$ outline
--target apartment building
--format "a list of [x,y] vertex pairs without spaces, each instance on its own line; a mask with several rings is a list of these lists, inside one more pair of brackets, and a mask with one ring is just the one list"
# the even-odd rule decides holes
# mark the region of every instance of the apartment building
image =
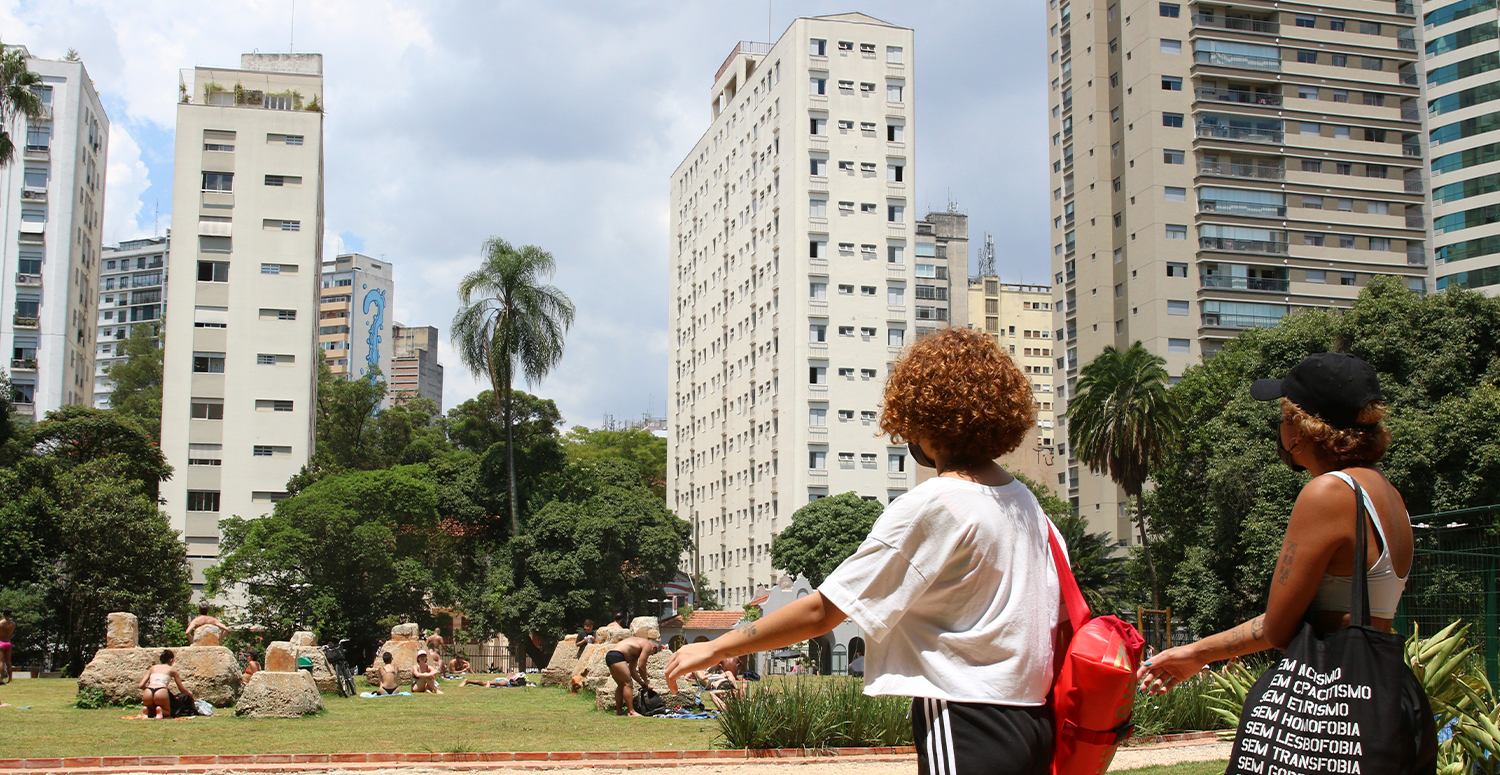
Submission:
[[[1108,345],[1126,348],[1136,341],[1165,358],[1174,378],[1248,327],[1271,325],[1299,309],[1348,306],[1372,276],[1397,275],[1418,291],[1426,288],[1426,228],[1414,8],[1408,3],[1360,0],[1308,3],[1049,0],[1048,27],[1054,318],[1056,409],[1060,418],[1080,367]],[[1123,496],[1111,481],[1070,457],[1061,435],[1056,473],[1093,531],[1110,530],[1124,543],[1134,542]]]
[[[950,327],[967,327],[966,294],[962,283],[968,277],[968,239],[967,216],[951,207],[948,212],[932,212],[916,223],[914,250],[914,325],[916,338]],[[955,277],[960,281],[956,292],[952,281]]]
[[33,89],[43,105],[37,120],[21,116],[10,130],[16,146],[12,160],[0,170],[0,219],[4,235],[0,245],[0,351],[11,353],[7,363],[16,413],[22,418],[37,418],[66,404],[92,405],[94,387],[97,287],[102,246],[102,222],[107,164],[109,119],[82,62],[33,58],[24,46],[5,46],[6,50],[20,50],[26,57],[27,68],[42,78]]
[[1016,450],[997,461],[1007,470],[1022,473],[1036,482],[1056,486],[1054,471],[1057,435],[1054,394],[1056,343],[1053,337],[1053,290],[1050,286],[1008,283],[997,277],[979,277],[969,279],[966,292],[970,328],[988,333],[1006,351],[1031,382],[1036,418],[1033,430]]
[[1500,137],[1492,133],[1500,126],[1500,106],[1493,102],[1500,93],[1500,34],[1497,30],[1497,12],[1494,0],[1439,0],[1423,3],[1423,59],[1425,111],[1423,115],[1429,143],[1431,231],[1436,289],[1441,290],[1451,285],[1479,290],[1489,295],[1500,293],[1500,194]]
[[162,448],[177,474],[161,488],[165,510],[186,541],[195,585],[217,556],[220,518],[261,516],[285,495],[286,482],[309,459],[314,432],[320,272],[323,228],[323,168],[322,57],[318,54],[244,54],[238,69],[201,67],[183,71],[179,85],[175,151],[173,221],[176,234],[165,325]]
[[849,491],[884,504],[914,484],[905,448],[877,435],[877,413],[885,377],[913,326],[911,290],[915,222],[910,208],[915,168],[913,31],[858,13],[796,19],[774,44],[743,42],[735,46],[715,75],[709,102],[711,124],[671,178],[669,424],[668,505],[693,524],[693,545],[683,568],[704,575],[726,605],[744,604],[778,577],[769,560],[770,543],[799,507],[818,497]]
[[443,376],[443,367],[438,358],[439,334],[437,327],[410,327],[395,321],[392,328],[393,343],[387,402],[388,406],[404,403],[414,397],[426,398],[435,402],[438,412],[442,412]]
[[[98,291],[97,331],[93,396],[94,408],[111,409],[111,396],[114,386],[108,375],[111,366],[124,360],[123,342],[138,324],[160,325],[165,307],[167,266],[169,261],[169,235],[128,241],[103,249]],[[160,344],[160,330],[152,339]]]
[[388,321],[388,311],[393,303],[393,270],[390,263],[357,253],[339,255],[322,265],[318,320],[318,345],[334,376],[346,378],[363,377],[377,367],[388,381],[392,365],[393,339]]

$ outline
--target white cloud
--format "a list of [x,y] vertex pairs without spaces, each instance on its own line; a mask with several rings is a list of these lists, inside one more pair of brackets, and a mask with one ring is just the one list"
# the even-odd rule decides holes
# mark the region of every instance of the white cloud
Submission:
[[150,184],[147,168],[141,157],[141,149],[127,129],[118,122],[110,125],[109,138],[103,235],[104,244],[113,244],[150,233],[150,229],[142,230],[136,222],[144,204],[140,198]]

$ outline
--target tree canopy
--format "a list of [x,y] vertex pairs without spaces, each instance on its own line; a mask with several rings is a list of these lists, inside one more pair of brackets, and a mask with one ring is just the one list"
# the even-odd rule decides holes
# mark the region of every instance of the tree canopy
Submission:
[[771,550],[772,566],[803,577],[816,588],[840,564],[854,553],[867,536],[884,509],[879,502],[863,500],[854,492],[813,500],[795,512],[790,525],[773,539]]
[[660,497],[665,498],[667,454],[667,441],[642,428],[633,428],[621,430],[593,430],[577,425],[563,438],[564,448],[571,463],[609,459],[618,459],[635,467],[639,472],[642,483]]
[[159,343],[160,322],[142,322],[131,326],[129,336],[117,345],[119,354],[124,355],[124,359],[109,366],[106,373],[114,385],[109,399],[111,408],[139,424],[152,439],[159,439],[162,408],[163,350]]
[[1277,327],[1246,330],[1203,365],[1189,369],[1172,392],[1186,414],[1186,432],[1154,476],[1155,488],[1147,497],[1156,557],[1167,604],[1201,636],[1263,613],[1270,581],[1291,508],[1307,477],[1282,465],[1276,451],[1277,403],[1251,400],[1247,390],[1254,379],[1282,376],[1309,353],[1344,350],[1365,359],[1378,371],[1393,442],[1381,466],[1414,514],[1500,503],[1500,300],[1456,288],[1424,297],[1410,292],[1395,278],[1376,278],[1347,312],[1309,311],[1287,316]]

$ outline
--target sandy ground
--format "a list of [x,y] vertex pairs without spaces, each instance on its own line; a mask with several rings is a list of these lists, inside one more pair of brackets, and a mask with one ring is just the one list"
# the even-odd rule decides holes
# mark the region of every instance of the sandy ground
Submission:
[[[916,770],[915,755],[903,761],[858,761],[820,763],[726,765],[722,764],[692,765],[690,771],[696,775],[912,775]],[[1211,742],[1206,744],[1180,744],[1122,750],[1116,756],[1110,768],[1110,772],[1192,761],[1228,760],[1230,743]],[[395,768],[306,770],[303,775],[452,775],[453,769],[412,766]],[[601,767],[589,767],[593,775],[686,775],[687,766],[666,768],[625,769]],[[485,769],[485,773],[496,775],[537,775],[537,770],[509,769]]]

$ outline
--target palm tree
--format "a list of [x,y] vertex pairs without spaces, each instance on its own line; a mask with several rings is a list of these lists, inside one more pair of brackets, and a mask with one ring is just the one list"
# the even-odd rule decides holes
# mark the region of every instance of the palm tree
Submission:
[[0,166],[8,165],[13,159],[15,147],[9,132],[19,116],[23,115],[35,121],[42,115],[43,104],[39,95],[32,90],[34,86],[41,84],[41,77],[28,69],[27,58],[20,48],[11,48],[0,53]]
[[483,266],[465,276],[459,286],[460,308],[453,320],[451,335],[462,362],[475,376],[488,378],[505,424],[512,537],[520,531],[512,420],[512,385],[517,374],[534,386],[560,361],[563,353],[563,336],[574,321],[575,309],[568,297],[553,285],[543,284],[556,271],[553,255],[531,244],[517,249],[496,236],[483,243]]
[[1087,463],[1093,472],[1105,471],[1135,504],[1135,517],[1151,584],[1153,607],[1159,607],[1158,585],[1150,551],[1146,516],[1140,504],[1141,491],[1153,468],[1161,465],[1170,447],[1177,441],[1183,425],[1183,412],[1169,391],[1170,382],[1163,358],[1150,353],[1137,341],[1125,352],[1108,345],[1095,360],[1083,367],[1067,410],[1069,440],[1075,456]]

